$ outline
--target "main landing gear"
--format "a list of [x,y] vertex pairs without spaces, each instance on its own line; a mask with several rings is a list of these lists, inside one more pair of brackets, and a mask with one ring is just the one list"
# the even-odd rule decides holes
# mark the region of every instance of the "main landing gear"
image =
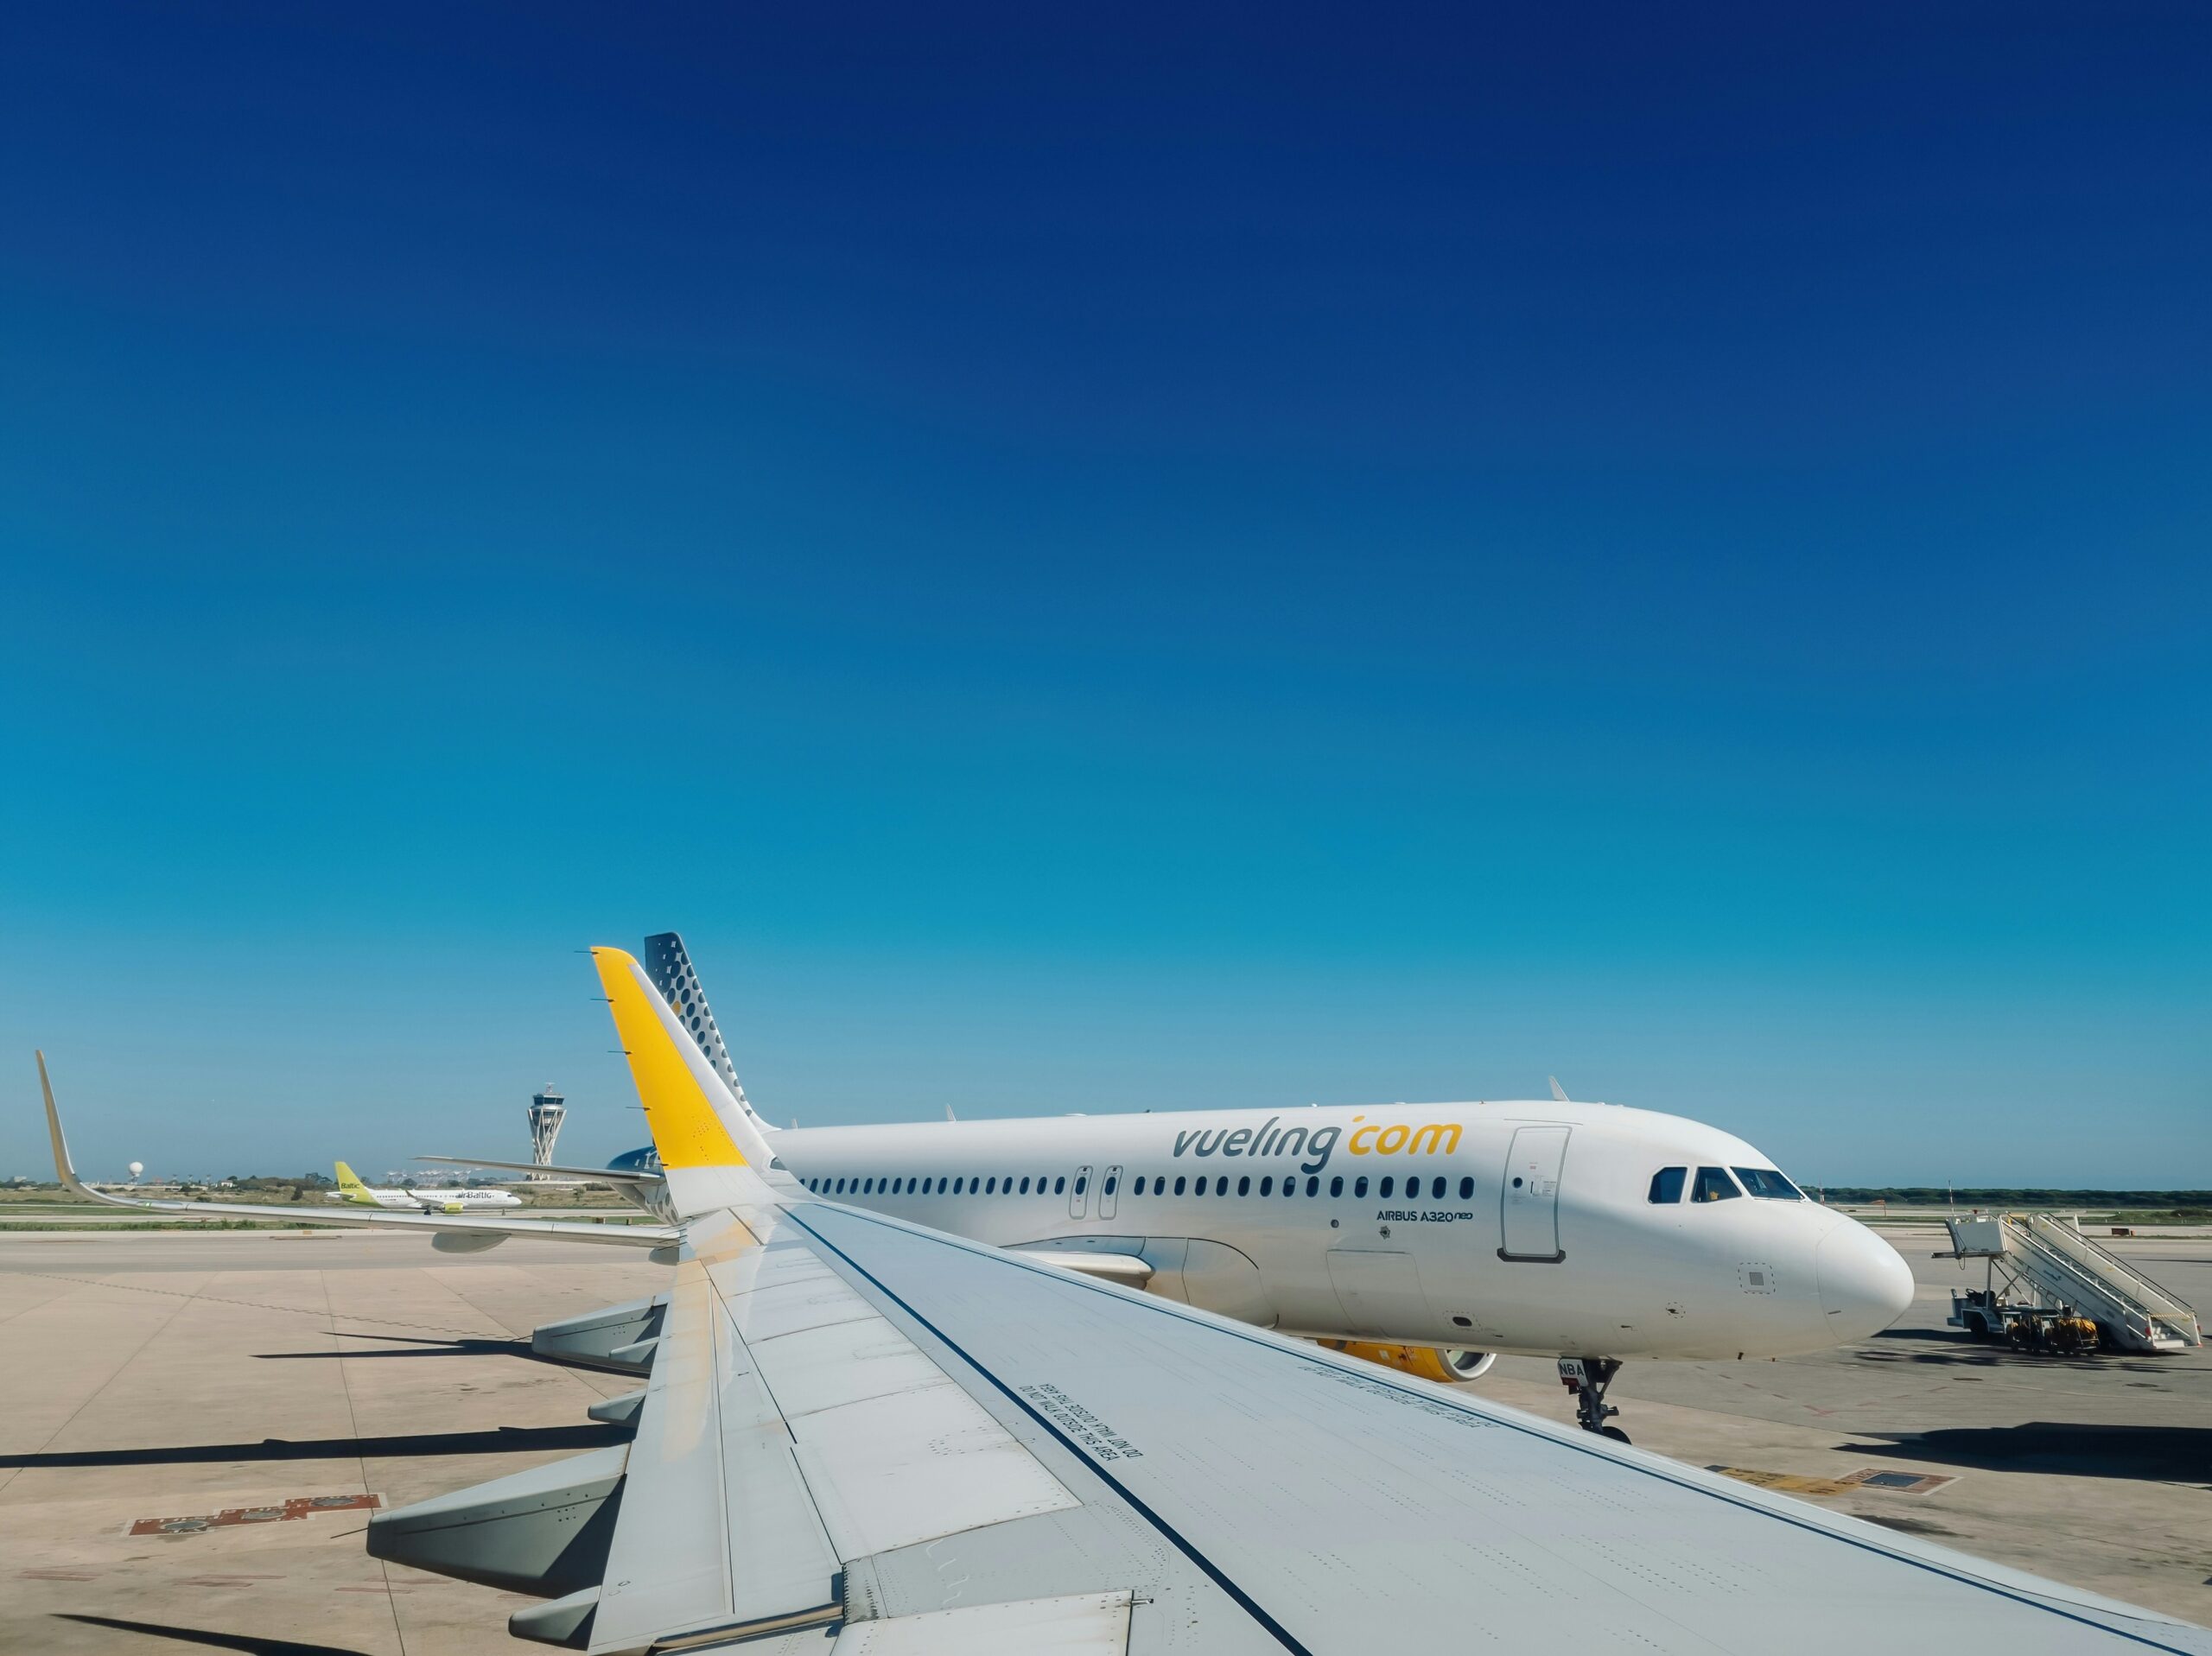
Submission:
[[1622,1367],[1619,1359],[1563,1357],[1557,1360],[1560,1382],[1575,1396],[1578,1424],[1583,1430],[1599,1433],[1624,1443],[1630,1441],[1624,1431],[1605,1423],[1620,1412],[1618,1407],[1605,1403],[1605,1393]]

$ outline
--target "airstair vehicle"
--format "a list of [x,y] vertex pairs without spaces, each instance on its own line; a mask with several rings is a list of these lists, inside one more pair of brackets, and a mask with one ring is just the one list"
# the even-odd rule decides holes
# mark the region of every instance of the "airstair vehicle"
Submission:
[[1980,1214],[1945,1219],[1954,1248],[1934,1257],[1986,1261],[1986,1287],[1954,1293],[1949,1325],[2025,1349],[2087,1351],[2101,1343],[2112,1348],[2157,1355],[2202,1345],[2202,1331],[2194,1310],[2146,1278],[2113,1253],[2082,1235],[2077,1227],[2048,1214]]

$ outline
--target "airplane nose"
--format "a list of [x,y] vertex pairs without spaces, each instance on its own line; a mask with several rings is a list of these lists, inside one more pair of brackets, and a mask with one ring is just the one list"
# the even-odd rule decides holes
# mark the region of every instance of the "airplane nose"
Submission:
[[1815,1271],[1822,1310],[1832,1337],[1841,1340],[1866,1337],[1886,1328],[1910,1305],[1915,1286],[1910,1267],[1893,1247],[1873,1232],[1854,1221],[1846,1221],[1821,1241],[1815,1255]]

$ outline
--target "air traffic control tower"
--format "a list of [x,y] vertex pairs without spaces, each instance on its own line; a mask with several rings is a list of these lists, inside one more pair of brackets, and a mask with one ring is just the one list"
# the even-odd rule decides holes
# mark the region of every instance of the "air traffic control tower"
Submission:
[[[534,1096],[526,1112],[531,1142],[533,1161],[542,1168],[550,1164],[556,1138],[565,1117],[565,1099],[549,1086]],[[536,1178],[546,1177],[541,1173],[530,1176]]]

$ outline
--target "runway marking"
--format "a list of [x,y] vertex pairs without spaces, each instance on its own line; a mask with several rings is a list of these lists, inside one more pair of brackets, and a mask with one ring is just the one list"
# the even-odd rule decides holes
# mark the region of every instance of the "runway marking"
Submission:
[[[454,1329],[436,1325],[351,1314],[318,1313],[296,1306],[274,1304],[226,1297],[151,1287],[100,1278],[86,1278],[9,1270],[5,1273],[102,1288],[259,1310],[277,1314],[303,1316],[327,1321],[334,1316],[338,1321],[376,1323],[381,1326],[471,1338],[482,1337],[482,1330]],[[237,1274],[232,1268],[209,1268],[207,1276]]]
[[[46,1453],[55,1441],[73,1424],[168,1327],[190,1306],[191,1295],[175,1296],[182,1301],[119,1361],[105,1379],[99,1383],[38,1447],[36,1453]],[[0,1479],[0,1491],[4,1491],[25,1469],[19,1465]]]
[[[348,1431],[358,1444],[360,1434],[343,1346],[344,1336],[334,1327],[329,1330],[348,1415]],[[402,1656],[405,1656],[407,1646],[404,1631],[401,1625],[396,1602],[391,1598],[390,1564],[379,1559],[378,1566],[385,1588],[395,1634]],[[334,1325],[339,1321],[331,1296],[328,1272],[316,1272],[324,1296],[326,1319]],[[365,1456],[356,1453],[357,1471],[363,1491],[368,1488]],[[367,1496],[369,1504],[382,1505],[376,1496]]]

